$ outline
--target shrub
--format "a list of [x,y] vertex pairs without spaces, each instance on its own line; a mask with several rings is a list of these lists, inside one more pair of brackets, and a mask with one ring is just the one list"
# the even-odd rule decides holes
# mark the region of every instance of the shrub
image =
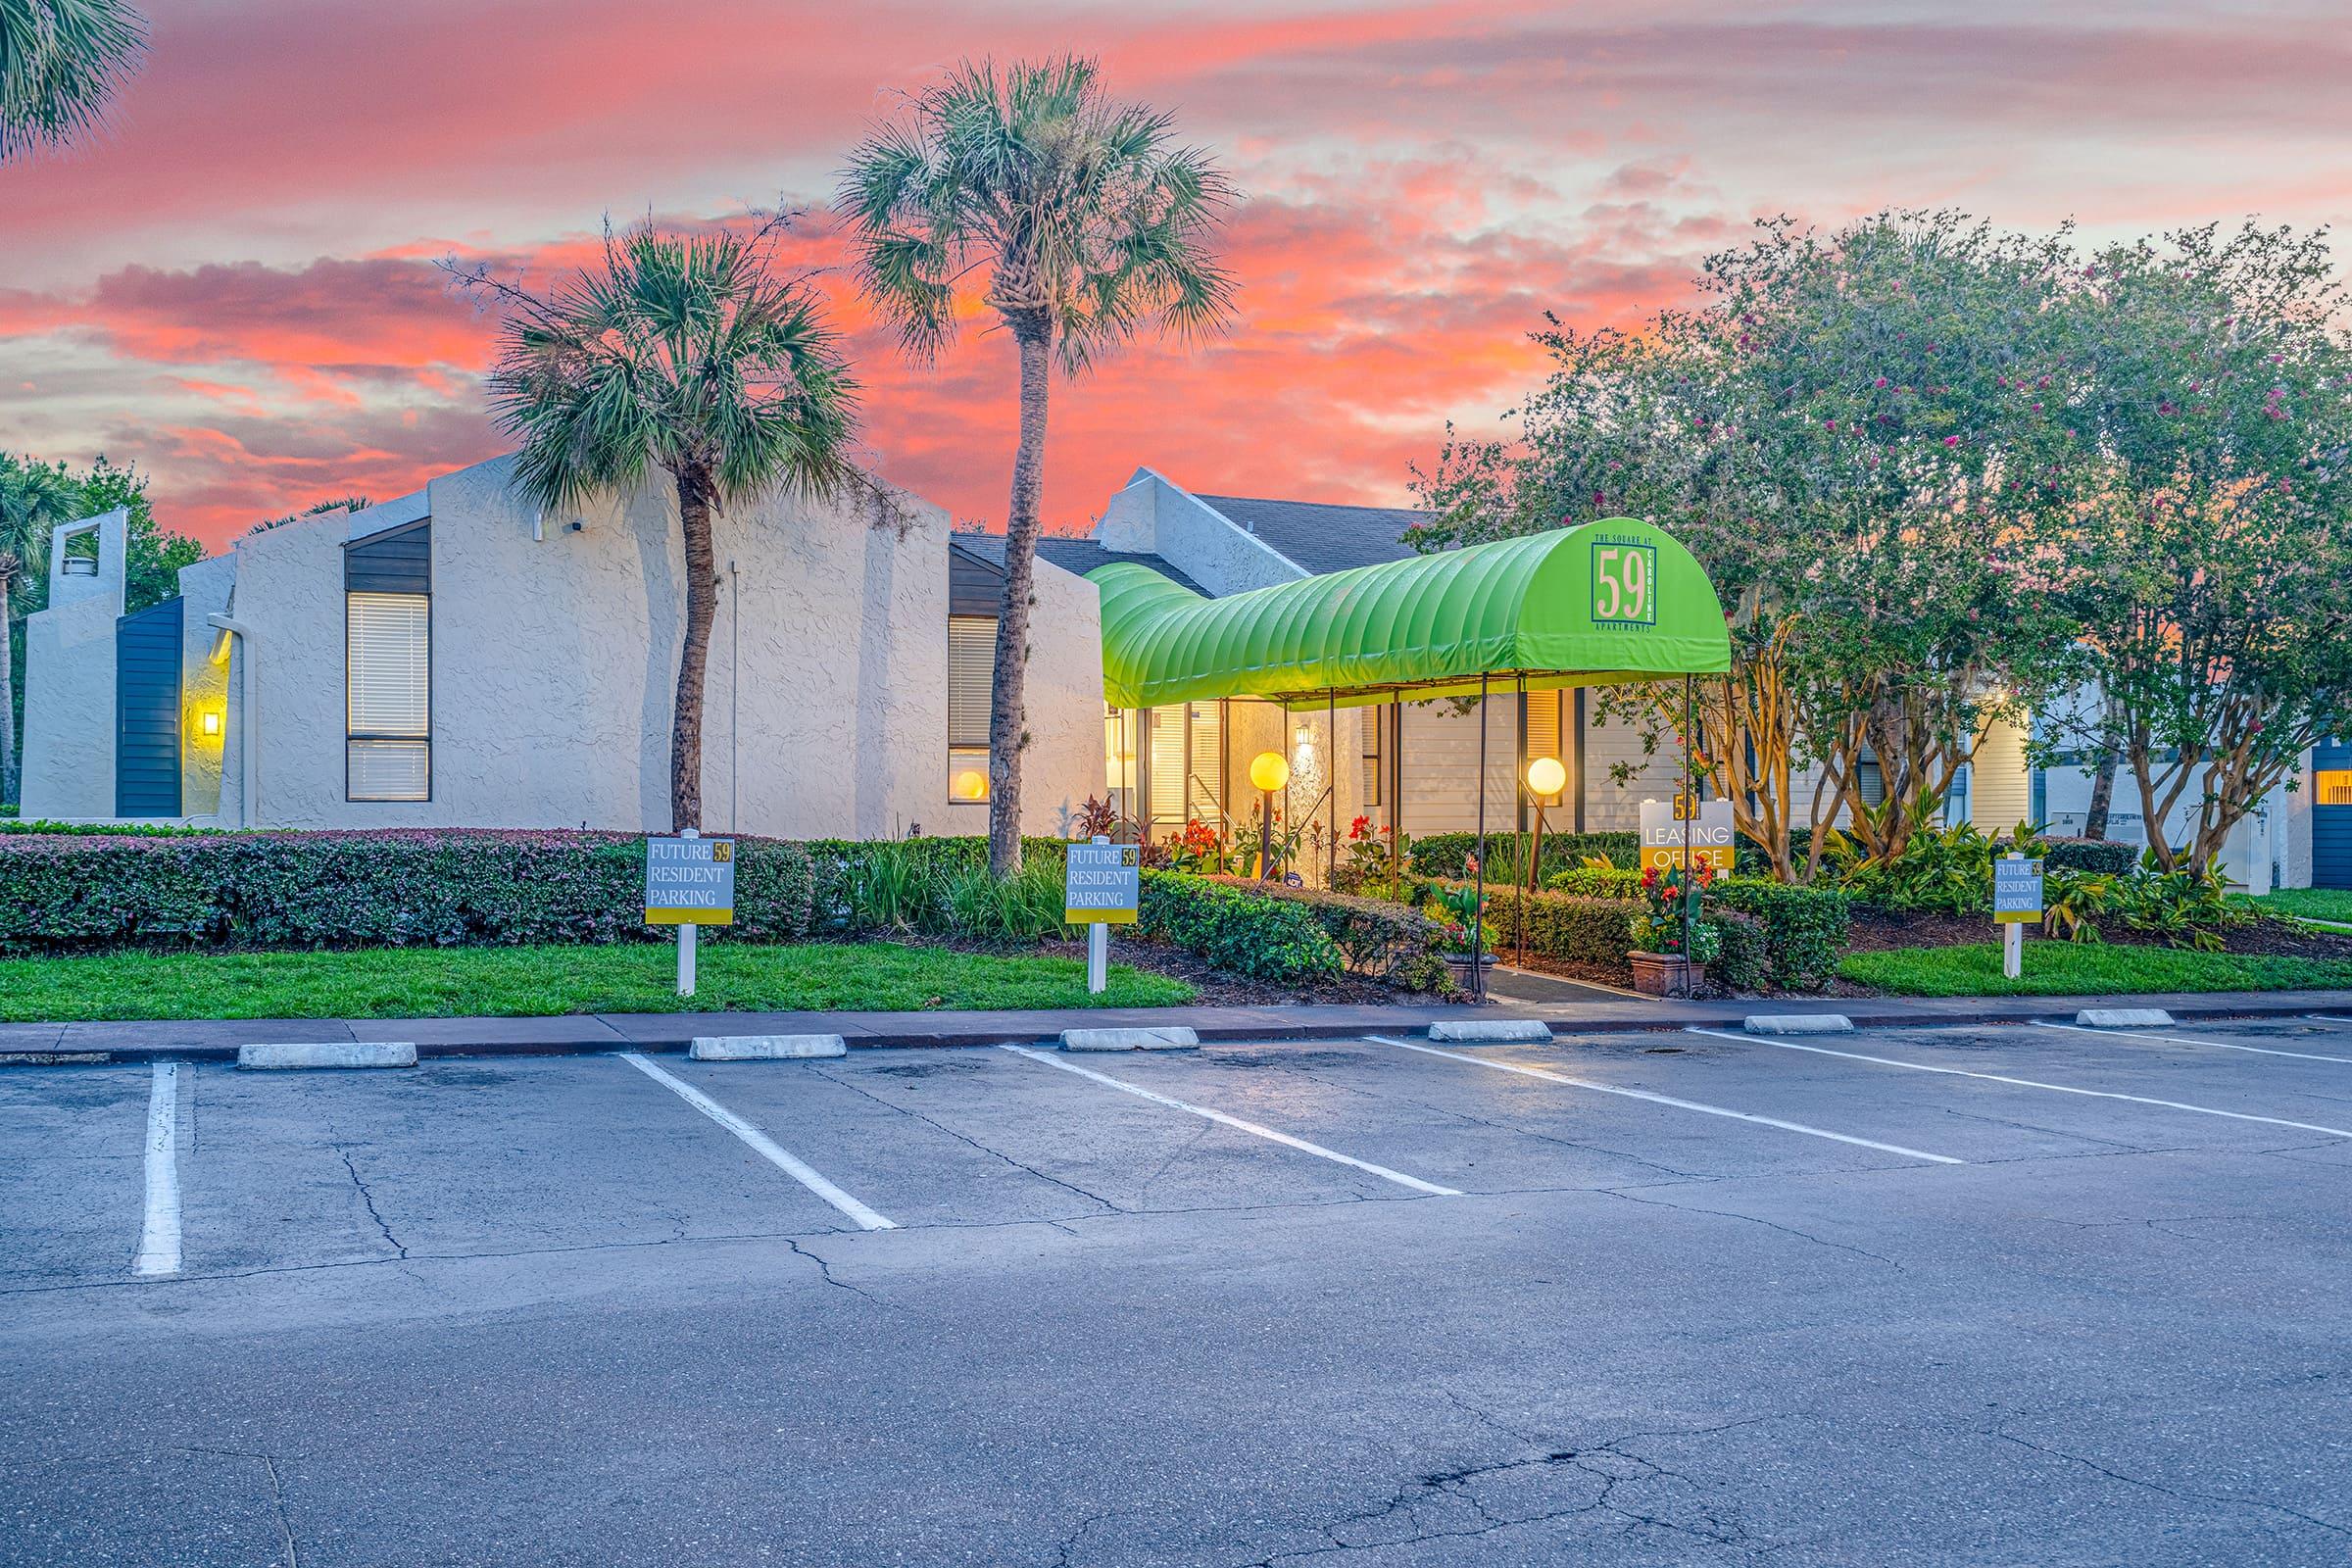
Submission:
[[1707,976],[1717,985],[1732,992],[1762,992],[1771,984],[1772,956],[1770,939],[1763,921],[1752,915],[1726,909],[1713,914],[1711,922],[1716,931],[1719,947],[1715,959],[1706,965]]
[[2057,837],[2041,840],[2041,852],[2046,871],[2066,870],[2100,875],[2120,876],[2130,874],[2138,864],[2141,851],[2138,846],[2109,840],[2075,837]]
[[1643,908],[1640,901],[1595,898],[1545,892],[1531,896],[1516,888],[1487,888],[1486,914],[1495,933],[1494,952],[1504,955],[1517,954],[1523,928],[1528,952],[1552,961],[1603,970],[1616,977],[1630,980],[1631,919]]
[[0,834],[13,834],[73,837],[152,838],[217,836],[232,830],[147,822],[107,823],[68,822],[39,818],[23,820],[17,816],[13,806],[0,811]]
[[1339,951],[1345,971],[1412,991],[1446,991],[1453,982],[1440,951],[1445,945],[1444,929],[1438,921],[1412,907],[1389,901],[1331,892],[1213,877],[1218,884],[1254,892],[1305,907]]
[[1769,955],[1769,981],[1774,987],[1789,990],[1816,990],[1830,981],[1848,943],[1852,903],[1847,894],[1829,888],[1789,886],[1767,880],[1736,877],[1717,880],[1706,892],[1711,910],[1728,910],[1754,917],[1761,922]]
[[1212,965],[1251,978],[1276,982],[1335,976],[1344,968],[1343,954],[1304,902],[1277,897],[1259,888],[1176,872],[1148,871],[1141,878],[1140,935],[1186,949]]
[[[803,846],[813,863],[812,930],[819,933],[836,933],[859,928],[858,892],[867,863],[879,856],[902,863],[909,879],[932,888],[935,897],[944,897],[944,890],[964,870],[988,865],[987,840],[980,836],[945,836],[898,840],[866,841],[829,839],[807,841]],[[1058,839],[1024,839],[1024,865],[1045,864],[1056,880],[1062,876],[1064,843]]]
[[[1641,839],[1635,831],[1591,833],[1545,833],[1542,849],[1542,875],[1545,877],[1579,867],[1588,857],[1602,856],[1624,868],[1638,865]],[[1468,858],[1475,851],[1479,837],[1470,831],[1435,834],[1408,841],[1407,855],[1413,869],[1430,878],[1460,879],[1468,874]],[[1529,835],[1512,832],[1491,832],[1487,839],[1490,881],[1509,882],[1513,878],[1505,872],[1515,870],[1523,883]]]
[[1635,899],[1642,896],[1642,871],[1631,868],[1600,869],[1580,866],[1551,876],[1545,884],[1545,890],[1580,896],[1615,899]]
[[[234,833],[167,837],[14,837],[0,844],[0,952],[202,943],[249,948],[602,942],[662,938],[643,921],[643,838],[633,835],[558,831],[396,830],[364,832]],[[738,837],[735,926],[708,934],[772,942],[802,937],[809,927],[812,870],[807,851],[790,841]]]

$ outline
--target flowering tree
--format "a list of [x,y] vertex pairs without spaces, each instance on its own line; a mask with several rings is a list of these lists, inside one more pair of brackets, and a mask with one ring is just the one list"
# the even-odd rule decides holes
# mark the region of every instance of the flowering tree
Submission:
[[[2071,377],[2063,319],[2052,310],[2071,266],[2066,237],[2005,236],[1954,214],[1883,214],[1825,235],[1773,220],[1747,247],[1707,259],[1695,310],[1663,312],[1641,336],[1553,328],[1538,336],[1556,362],[1549,383],[1522,409],[1517,442],[1449,442],[1418,487],[1438,515],[1419,535],[1424,548],[1627,514],[1647,516],[1680,537],[1706,566],[1729,610],[1735,658],[1729,676],[1704,680],[1691,753],[1783,877],[1795,875],[1788,835],[1800,809],[1815,828],[1840,822],[1873,858],[1893,858],[1940,801],[1994,717],[2013,716],[2067,675],[2070,641],[2061,611],[2032,578],[2079,479],[2082,444],[2059,416]],[[1683,728],[1681,683],[1604,692],[1598,710],[1641,726],[1646,747]],[[1800,767],[1821,769],[1810,800],[1794,799]],[[1864,771],[1877,767],[1883,804],[1866,805]]]
[[[2273,790],[2291,781],[2314,740],[2352,730],[2352,344],[2339,324],[2347,296],[2332,274],[2325,235],[2247,227],[2226,238],[2213,226],[2101,251],[2077,272],[2068,314],[2083,377],[2072,418],[2096,447],[2095,479],[2053,572],[2082,630],[2089,699],[2050,710],[2042,746],[2115,758],[2135,788],[2153,852],[2164,867],[2202,867],[2220,853],[2231,829]],[[2171,824],[2185,810],[2184,838]]]

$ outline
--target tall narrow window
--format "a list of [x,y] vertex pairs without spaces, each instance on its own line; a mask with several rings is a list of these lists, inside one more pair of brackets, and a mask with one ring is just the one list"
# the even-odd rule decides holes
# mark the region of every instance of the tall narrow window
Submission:
[[353,801],[422,802],[430,799],[430,598],[424,595],[370,592],[347,593],[347,798]]
[[952,615],[949,620],[948,701],[948,777],[950,801],[967,803],[984,802],[988,797],[988,759],[997,621],[996,617]]
[[[1524,755],[1521,760],[1522,779],[1526,776],[1527,764],[1539,758],[1547,758],[1566,763],[1561,748],[1562,693],[1553,690],[1528,693],[1525,698],[1526,719]],[[1564,794],[1537,797],[1538,802],[1547,809],[1562,805]]]
[[1368,707],[1360,710],[1361,766],[1360,798],[1362,805],[1368,808],[1381,806],[1383,802],[1383,781],[1385,774],[1383,737],[1386,726],[1386,707]]

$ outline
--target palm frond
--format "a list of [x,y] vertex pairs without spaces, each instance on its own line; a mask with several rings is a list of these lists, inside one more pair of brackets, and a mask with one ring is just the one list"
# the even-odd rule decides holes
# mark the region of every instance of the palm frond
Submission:
[[145,48],[146,24],[138,13],[121,0],[0,0],[0,164],[44,148],[61,148],[100,127],[114,94],[134,70]]

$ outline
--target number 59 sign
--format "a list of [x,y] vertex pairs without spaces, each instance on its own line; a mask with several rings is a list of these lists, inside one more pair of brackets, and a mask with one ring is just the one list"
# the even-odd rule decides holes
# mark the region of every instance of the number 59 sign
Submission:
[[1657,617],[1655,590],[1657,552],[1654,545],[1631,543],[1595,543],[1592,547],[1592,619],[1597,623],[1655,625]]

